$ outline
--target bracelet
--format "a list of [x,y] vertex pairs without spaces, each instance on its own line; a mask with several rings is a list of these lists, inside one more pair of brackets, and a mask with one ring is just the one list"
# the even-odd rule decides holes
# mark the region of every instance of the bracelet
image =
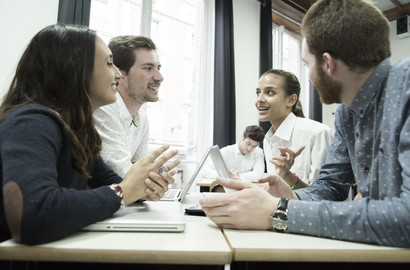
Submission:
[[299,180],[299,178],[297,174],[296,173],[292,173],[294,174],[296,179],[294,185],[292,186],[291,187],[292,190],[295,188]]
[[121,186],[118,184],[113,184],[109,186],[110,189],[114,191],[120,201],[120,203],[121,205],[119,210],[121,210],[125,207],[124,198],[123,192]]

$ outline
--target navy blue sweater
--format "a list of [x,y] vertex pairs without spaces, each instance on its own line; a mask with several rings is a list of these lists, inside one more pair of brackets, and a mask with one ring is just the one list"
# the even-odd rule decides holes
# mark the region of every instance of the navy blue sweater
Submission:
[[[54,113],[40,106],[34,105],[26,105],[12,112],[0,125],[0,170],[2,183],[0,197],[0,242],[12,237],[5,218],[3,195],[3,185],[9,181],[15,181],[21,190],[23,198],[23,210],[21,224],[21,243],[28,244],[38,244],[59,239],[74,233],[85,226],[109,217],[120,208],[120,202],[115,194],[107,185],[120,182],[122,179],[116,174],[100,159],[96,160],[91,180],[82,176],[74,170],[71,163],[70,140],[62,122]],[[91,188],[86,190],[87,185]]]

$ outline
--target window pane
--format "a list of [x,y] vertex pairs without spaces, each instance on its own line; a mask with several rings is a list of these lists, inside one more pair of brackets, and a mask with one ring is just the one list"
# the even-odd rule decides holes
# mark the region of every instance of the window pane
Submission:
[[140,34],[141,24],[140,20],[141,15],[142,0],[92,0],[91,4],[90,21],[90,28],[97,30],[98,34],[107,44],[112,37],[120,35],[136,35]]
[[296,39],[286,32],[284,32],[283,35],[283,69],[289,71],[293,73],[300,79],[301,77],[300,67],[301,63],[300,50],[300,43],[299,39]]
[[296,75],[299,80],[301,87],[300,100],[302,104],[304,114],[307,116],[309,115],[309,91],[308,72],[306,67],[303,63],[301,57],[301,48],[302,38],[298,35],[285,29],[283,26],[279,26],[275,24],[272,24],[272,42],[273,68],[286,70],[292,72]]
[[201,29],[200,25],[202,13],[201,5],[202,1],[170,0],[158,0],[153,2],[152,13],[151,38],[157,43],[159,58],[162,66],[161,70],[164,79],[159,92],[159,102],[147,103],[147,113],[150,118],[150,144],[169,144],[181,147],[186,150],[197,145],[198,93],[198,75]]

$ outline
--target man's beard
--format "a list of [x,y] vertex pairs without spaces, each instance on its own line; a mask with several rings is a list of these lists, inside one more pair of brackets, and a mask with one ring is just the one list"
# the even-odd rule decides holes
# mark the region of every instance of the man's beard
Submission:
[[314,87],[316,88],[318,92],[320,97],[320,101],[325,104],[341,103],[341,99],[340,94],[341,96],[342,87],[341,83],[337,82],[334,80],[324,72],[320,66],[319,64],[316,68],[317,70],[318,79],[315,83]]

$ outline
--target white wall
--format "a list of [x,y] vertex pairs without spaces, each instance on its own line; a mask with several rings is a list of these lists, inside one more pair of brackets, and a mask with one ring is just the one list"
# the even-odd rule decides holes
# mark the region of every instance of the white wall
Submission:
[[392,54],[391,58],[391,62],[394,63],[403,58],[410,57],[410,37],[402,38],[401,39],[396,36],[396,21],[394,21],[390,23],[391,27],[390,35],[391,47]]
[[234,35],[235,65],[236,108],[236,141],[239,141],[246,126],[251,125],[258,124],[258,118],[256,109],[254,103],[256,99],[256,87],[259,76],[259,55],[260,13],[260,3],[257,1],[243,0],[233,0]]
[[3,13],[0,17],[0,34],[1,38],[0,47],[0,51],[2,55],[2,63],[0,66],[0,97],[2,97],[8,89],[15,71],[18,61],[30,40],[41,29],[46,26],[57,22],[58,6],[59,0],[43,0],[39,1],[27,0],[2,1],[0,3],[0,9]]

